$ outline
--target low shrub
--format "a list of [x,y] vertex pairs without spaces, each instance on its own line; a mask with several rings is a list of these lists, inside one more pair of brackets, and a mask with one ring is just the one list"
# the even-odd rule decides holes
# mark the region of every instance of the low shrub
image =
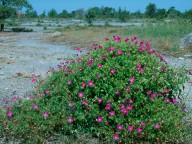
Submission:
[[[185,115],[184,104],[181,100],[176,98],[182,94],[182,87],[187,79],[183,70],[177,71],[167,64],[166,60],[154,50],[152,50],[148,42],[143,42],[139,43],[135,37],[123,39],[118,36],[114,36],[112,40],[106,39],[106,43],[102,46],[94,44],[89,49],[94,51],[83,55],[77,55],[76,59],[64,61],[58,65],[58,69],[52,68],[48,71],[46,79],[34,78],[31,82],[37,82],[37,93],[30,97],[30,100],[24,100],[20,99],[15,102],[14,106],[8,108],[6,115],[3,119],[4,132],[10,136],[30,139],[31,141],[42,142],[55,136],[59,133],[76,136],[82,133],[88,136],[99,138],[103,141],[112,142],[116,141],[123,143],[158,142],[156,143],[175,142],[183,136],[184,125],[182,121]],[[80,53],[83,51],[79,48],[76,48]]]
[[30,29],[19,27],[21,28],[12,28],[12,32],[32,32],[33,30],[34,29]]

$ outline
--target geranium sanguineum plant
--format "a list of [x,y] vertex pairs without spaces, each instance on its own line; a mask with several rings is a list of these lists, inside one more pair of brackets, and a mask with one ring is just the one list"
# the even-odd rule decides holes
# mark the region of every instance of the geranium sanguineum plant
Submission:
[[[16,133],[21,135],[25,132],[28,138],[46,139],[55,133],[61,133],[74,135],[78,133],[84,133],[92,136],[101,138],[106,141],[111,142],[116,141],[125,143],[144,142],[174,142],[178,137],[182,136],[182,122],[185,112],[182,110],[183,102],[178,100],[176,96],[181,95],[182,89],[181,89],[187,78],[183,72],[177,71],[167,64],[166,60],[152,48],[148,42],[139,42],[136,37],[123,39],[119,36],[114,36],[113,39],[106,38],[106,43],[102,46],[94,44],[91,52],[84,55],[73,60],[67,60],[59,65],[58,70],[50,69],[47,78],[43,80],[39,79],[32,81],[37,83],[37,89],[36,98],[29,101],[21,102],[11,109],[11,111],[7,111],[6,122],[6,129],[12,130]],[[25,118],[22,129],[27,128],[23,131],[20,131],[21,124],[19,122]],[[78,52],[82,53],[82,49],[77,48]]]

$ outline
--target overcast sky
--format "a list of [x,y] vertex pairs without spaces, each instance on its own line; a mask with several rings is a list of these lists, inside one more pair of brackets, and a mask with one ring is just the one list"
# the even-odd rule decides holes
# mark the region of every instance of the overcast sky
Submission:
[[86,10],[91,7],[95,7],[107,6],[112,7],[118,9],[120,6],[122,9],[126,9],[127,11],[134,12],[139,10],[142,12],[144,12],[146,7],[149,3],[155,3],[158,9],[159,8],[163,8],[167,9],[173,6],[178,10],[179,10],[182,12],[184,12],[186,10],[192,9],[192,0],[29,0],[35,10],[37,10],[38,14],[42,13],[44,9],[47,12],[51,9],[53,8],[57,10],[57,12],[60,12],[65,9],[66,10],[69,12],[82,8]]

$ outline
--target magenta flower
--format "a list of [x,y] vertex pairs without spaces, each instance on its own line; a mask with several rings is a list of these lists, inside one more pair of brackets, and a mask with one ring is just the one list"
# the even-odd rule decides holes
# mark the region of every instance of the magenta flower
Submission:
[[141,122],[140,126],[145,127],[146,125],[146,123],[145,122]]
[[128,113],[127,109],[123,109],[121,110],[123,114],[124,115],[126,116]]
[[123,128],[123,126],[119,124],[118,123],[117,128],[118,130],[122,130]]
[[115,115],[115,111],[110,111],[109,114],[110,116],[114,116]]
[[96,76],[97,78],[101,78],[101,77],[98,73]]
[[98,65],[99,69],[100,68],[103,66],[100,62]]
[[164,100],[168,103],[171,101],[169,100],[171,99],[167,98]]
[[83,92],[79,92],[78,94],[79,98],[81,98],[85,95],[84,94]]
[[185,111],[187,107],[185,106],[187,105],[185,105],[181,107],[182,111]]
[[34,104],[33,107],[34,110],[38,110],[38,105],[36,104]]
[[12,108],[12,106],[8,106],[7,109],[9,112]]
[[70,80],[68,80],[68,85],[71,85],[72,81]]
[[125,109],[125,105],[123,104],[120,105],[121,109]]
[[68,73],[71,74],[73,73],[72,70],[69,70]]
[[166,67],[162,66],[161,69],[163,71],[167,70],[166,69]]
[[127,130],[130,131],[132,131],[134,128],[135,127],[131,125],[129,126],[128,126]]
[[102,122],[103,118],[101,117],[97,117],[96,121],[98,122]]
[[160,127],[160,125],[158,124],[154,124],[154,128],[157,129],[161,128]]
[[68,103],[69,107],[71,107],[75,104],[73,103],[75,102],[71,101]]
[[94,84],[94,82],[93,81],[89,81],[88,84],[88,86],[93,86]]
[[126,92],[130,92],[130,88],[128,86],[126,89]]
[[43,96],[43,92],[39,92],[39,95],[42,96]]
[[105,125],[108,125],[110,123],[107,121],[106,120]]
[[86,83],[82,82],[81,86],[84,88],[86,85]]
[[89,61],[87,64],[88,67],[89,65],[89,68],[92,64],[93,63]]
[[177,100],[174,98],[172,98],[172,102],[176,105],[178,104]]
[[110,47],[108,50],[108,51],[112,51],[116,49],[114,47]]
[[118,89],[116,92],[117,95],[120,95],[121,93]]
[[130,80],[130,84],[133,84],[134,82],[134,77],[131,77]]
[[142,68],[139,69],[141,73],[144,73],[144,69]]
[[170,92],[168,91],[170,90],[166,89],[164,91],[165,94],[168,94]]
[[132,109],[132,105],[127,105],[126,109],[127,107],[127,110],[131,111]]
[[47,95],[50,94],[50,90],[46,90],[46,93]]
[[192,69],[190,72],[189,70],[189,75],[192,75]]
[[111,108],[110,104],[106,104],[105,110],[106,109],[107,110],[111,110]]
[[114,134],[113,137],[114,140],[118,141],[119,139],[119,135],[118,134]]
[[99,104],[100,103],[102,102],[102,98],[98,98],[97,100]]
[[82,100],[82,105],[86,105],[87,104],[87,100]]
[[12,112],[10,111],[8,111],[7,115],[9,118],[12,117]]
[[148,95],[152,94],[151,93],[150,89],[149,91],[148,89],[146,93],[148,94],[146,95]]
[[82,52],[82,49],[78,47],[78,48],[75,49],[79,52]]
[[87,109],[90,110],[91,108],[90,104],[88,107],[87,105]]
[[108,39],[110,38],[105,38],[106,41],[110,40]]
[[43,115],[44,118],[47,118],[48,116],[48,112],[44,112]]
[[82,60],[82,58],[78,58],[78,59],[79,64]]
[[131,103],[133,103],[134,101],[131,97],[129,101]]
[[74,121],[72,117],[69,117],[68,119],[68,123],[73,123],[73,121]]
[[139,64],[135,65],[139,68],[141,68],[141,64]]
[[141,128],[137,128],[137,132],[140,133],[142,133],[143,129]]
[[36,79],[34,77],[32,80],[32,83],[35,83],[36,81]]
[[122,51],[118,49],[116,52],[118,53],[116,54],[120,54],[118,55],[122,54]]
[[67,71],[67,68],[65,67],[63,67],[63,71]]
[[110,69],[110,71],[113,75],[115,73],[115,69],[111,68],[113,69]]
[[125,42],[128,42],[130,39],[131,38],[125,38]]
[[84,69],[82,68],[77,69],[80,71],[81,71]]

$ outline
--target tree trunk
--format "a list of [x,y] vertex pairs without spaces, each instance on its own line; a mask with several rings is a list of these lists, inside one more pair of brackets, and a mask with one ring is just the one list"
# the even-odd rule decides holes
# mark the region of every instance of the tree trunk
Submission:
[[0,30],[1,32],[4,31],[4,24],[1,24]]

